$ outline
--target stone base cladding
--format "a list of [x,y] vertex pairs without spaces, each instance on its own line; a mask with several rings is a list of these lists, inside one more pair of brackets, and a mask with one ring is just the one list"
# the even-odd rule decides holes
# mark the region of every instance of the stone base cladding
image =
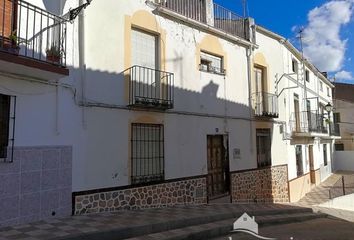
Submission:
[[[72,207],[72,147],[68,146],[46,146],[42,147],[15,147],[13,154],[13,162],[0,162],[0,227],[36,221],[53,218],[70,216]],[[12,155],[12,149],[10,149],[8,154]]]
[[283,165],[281,166],[276,166],[268,168],[239,172],[232,173],[231,179],[232,183],[232,203],[253,203],[257,202],[276,203],[289,202],[288,175],[287,165]]
[[201,205],[207,203],[207,193],[206,180],[205,176],[200,178],[181,180],[154,185],[139,187],[135,187],[104,192],[100,192],[83,195],[77,195],[81,193],[74,193],[74,199],[75,205],[74,214],[77,215],[90,213],[109,212],[124,210],[129,210],[166,207],[178,205]]

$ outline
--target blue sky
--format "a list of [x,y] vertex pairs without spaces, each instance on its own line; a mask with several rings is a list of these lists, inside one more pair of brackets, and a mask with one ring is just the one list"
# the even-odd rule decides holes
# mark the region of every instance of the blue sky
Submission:
[[[289,1],[275,0],[248,0],[247,2],[249,15],[255,19],[256,23],[269,29],[287,38],[296,46],[298,46],[298,41],[296,37],[296,30],[304,27],[305,56],[322,71],[328,71],[331,77],[336,76],[336,81],[354,83],[354,0],[293,0]],[[214,0],[215,2],[232,10],[239,14],[243,14],[242,4],[242,0]]]

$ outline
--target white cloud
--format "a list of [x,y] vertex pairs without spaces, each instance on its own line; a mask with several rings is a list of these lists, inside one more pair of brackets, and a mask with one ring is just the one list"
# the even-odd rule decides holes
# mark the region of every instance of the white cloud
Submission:
[[341,72],[337,72],[335,75],[335,78],[338,80],[354,80],[354,78],[351,72],[345,71],[339,71]]
[[304,50],[305,56],[311,60],[321,71],[329,71],[327,72],[340,71],[345,60],[345,56],[347,41],[346,39],[341,39],[340,32],[343,26],[350,22],[354,9],[354,0],[332,0],[319,7],[317,7],[311,10],[308,15],[308,24],[304,30]]

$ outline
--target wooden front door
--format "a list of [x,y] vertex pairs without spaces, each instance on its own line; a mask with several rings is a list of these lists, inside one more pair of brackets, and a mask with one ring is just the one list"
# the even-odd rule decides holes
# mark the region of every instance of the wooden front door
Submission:
[[314,184],[316,183],[316,174],[314,166],[313,151],[313,145],[309,145],[309,157],[310,173],[311,183]]
[[207,145],[208,179],[208,194],[210,199],[221,197],[229,194],[230,188],[230,184],[229,161],[227,155],[227,147],[224,146],[227,145],[227,138],[222,135],[208,135],[207,138]]

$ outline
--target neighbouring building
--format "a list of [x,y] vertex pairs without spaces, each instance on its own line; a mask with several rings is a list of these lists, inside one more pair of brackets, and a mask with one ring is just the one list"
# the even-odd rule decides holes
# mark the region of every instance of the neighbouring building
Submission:
[[294,202],[301,198],[314,186],[325,180],[332,173],[332,160],[334,141],[339,138],[339,133],[333,129],[335,125],[330,122],[333,117],[331,108],[333,108],[332,95],[333,84],[329,81],[325,73],[321,73],[312,64],[302,57],[301,53],[290,43],[284,38],[260,26],[256,27],[256,42],[259,47],[254,52],[253,69],[254,77],[252,89],[254,92],[252,96],[255,115],[255,133],[257,140],[257,161],[258,167],[269,166],[276,168],[285,164],[287,166],[289,186],[289,201]]
[[340,131],[341,139],[336,140],[335,145],[335,151],[354,151],[354,120],[353,122],[354,116],[354,84],[339,83],[335,83],[335,88],[333,92],[335,112],[334,116],[334,120],[337,124],[337,128],[341,130]]
[[[74,0],[32,0],[28,2],[20,0],[0,0],[0,160],[0,225],[7,225],[60,216],[132,209],[163,207],[179,204],[205,204],[223,196],[230,202],[283,202],[296,201],[331,174],[331,162],[335,136],[331,123],[332,112],[324,110],[332,105],[332,83],[310,63],[301,57],[301,53],[282,37],[256,24],[252,18],[244,18],[208,0],[119,0],[92,1]],[[75,19],[69,18],[84,9],[77,6],[88,7]]]

